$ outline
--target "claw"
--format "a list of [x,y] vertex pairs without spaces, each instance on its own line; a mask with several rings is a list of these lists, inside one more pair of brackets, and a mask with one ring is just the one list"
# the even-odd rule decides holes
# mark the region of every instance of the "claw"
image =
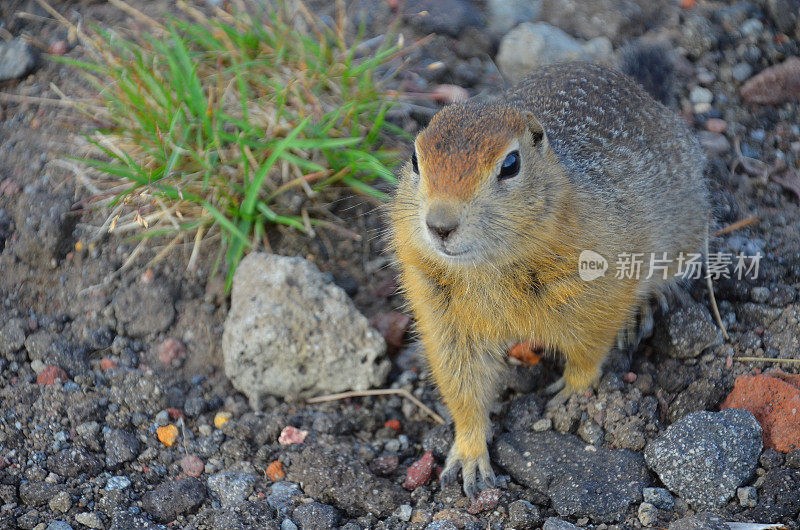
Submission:
[[562,388],[559,392],[554,395],[545,405],[545,409],[549,411],[555,408],[557,408],[565,404],[566,402],[573,393],[566,388]]
[[452,483],[456,481],[459,469],[461,469],[463,484],[463,490],[466,496],[473,501],[481,490],[495,486],[496,478],[487,453],[475,459],[467,459],[459,457],[455,451],[455,447],[452,447],[447,459],[444,470],[440,476],[440,482],[443,486]]
[[566,387],[566,381],[563,376],[556,381],[545,388],[544,393],[546,395],[552,395],[556,394],[560,392]]

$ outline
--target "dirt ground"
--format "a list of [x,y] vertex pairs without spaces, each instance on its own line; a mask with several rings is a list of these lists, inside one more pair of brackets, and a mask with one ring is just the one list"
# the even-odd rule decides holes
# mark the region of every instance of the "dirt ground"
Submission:
[[[700,527],[716,528],[712,515],[678,497],[662,506],[634,494],[629,501],[619,483],[595,483],[579,470],[599,472],[598,461],[552,467],[545,454],[536,465],[551,470],[547,480],[500,467],[499,499],[477,507],[455,487],[441,487],[436,479],[410,492],[402,488],[409,467],[429,450],[440,466],[452,435],[398,396],[312,405],[272,398],[256,413],[224,377],[220,341],[229,303],[220,277],[209,279],[213,256],[203,255],[196,270],[185,271],[190,242],[155,264],[148,263],[162,248],[158,242],[142,253],[126,271],[118,271],[137,243],[99,231],[104,213],[80,207],[92,191],[63,161],[89,149],[80,136],[94,125],[68,106],[54,104],[59,91],[74,98],[90,97],[91,89],[73,69],[41,58],[35,71],[21,79],[1,82],[0,123],[0,528],[239,528],[532,528],[569,523],[592,528],[638,528],[645,524],[641,507],[649,503],[658,512],[652,526],[665,527],[685,517],[706,517]],[[598,389],[572,398],[559,410],[545,410],[542,388],[560,375],[557,359],[513,369],[493,414],[496,438],[521,431],[541,433],[546,451],[569,450],[572,440],[608,453],[608,461],[631,457],[645,487],[665,487],[660,478],[641,463],[646,446],[687,413],[718,410],[738,376],[773,369],[774,363],[736,361],[739,356],[800,359],[800,195],[770,177],[770,168],[787,166],[775,176],[800,182],[800,123],[797,100],[773,106],[744,102],[736,68],[750,76],[800,53],[798,35],[768,2],[701,2],[690,10],[668,1],[656,21],[625,27],[610,39],[616,51],[643,34],[670,42],[676,61],[671,107],[690,122],[705,146],[718,229],[754,216],[758,221],[714,238],[712,247],[721,252],[764,253],[757,280],[722,280],[715,286],[721,313],[731,337],[692,354],[672,350],[703,341],[708,333],[669,315],[656,314],[656,333],[631,354],[613,355]],[[384,220],[372,202],[345,195],[331,210],[364,236],[359,242],[328,230],[313,240],[279,228],[271,239],[275,253],[307,257],[345,289],[366,318],[404,309],[381,235]],[[410,41],[433,31],[435,37],[412,56],[416,65],[401,81],[410,89],[427,92],[442,84],[462,86],[472,95],[495,92],[503,84],[493,60],[504,32],[492,34],[486,27],[493,2],[446,1],[454,6],[448,17],[431,8],[433,22],[404,17],[403,32]],[[761,451],[755,471],[734,487],[753,488],[753,503],[737,495],[709,510],[726,521],[778,522],[800,529],[800,452]],[[67,31],[33,0],[0,2],[0,38],[25,36],[41,52],[67,39]],[[410,334],[394,361],[387,385],[408,390],[445,416]],[[81,0],[51,3],[69,21],[134,28],[138,22],[108,3]],[[570,492],[606,488],[625,508],[612,516],[588,502],[568,510],[555,486],[566,475]],[[412,133],[426,123],[438,105],[426,99],[399,107],[393,119]],[[394,16],[389,2],[352,2],[368,12],[368,31],[378,34]],[[37,384],[37,377],[47,364],[66,368],[70,381],[48,385]],[[158,440],[155,429],[181,419],[180,443],[168,448]],[[186,354],[166,364],[158,350],[170,338],[185,343]],[[278,435],[289,425],[310,432],[304,444],[282,445]],[[131,0],[130,4],[158,19],[172,2]],[[708,315],[707,294],[700,283],[691,288],[691,303]],[[276,482],[266,474],[270,462],[280,462],[288,476]],[[406,13],[421,11],[429,1],[404,2]],[[187,454],[201,459],[201,473],[193,473]],[[705,106],[699,86],[713,93],[713,103]],[[575,36],[590,37],[586,28],[565,28]],[[596,9],[637,3],[608,1]],[[225,424],[214,425],[220,412],[231,415]],[[566,453],[567,461],[582,462],[583,455]],[[780,369],[797,374],[797,363]],[[66,54],[81,57],[79,45]],[[443,69],[426,68],[441,60]]]

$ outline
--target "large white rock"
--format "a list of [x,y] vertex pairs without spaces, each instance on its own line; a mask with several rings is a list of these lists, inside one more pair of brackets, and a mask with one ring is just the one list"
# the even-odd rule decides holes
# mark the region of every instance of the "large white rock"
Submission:
[[608,63],[612,60],[613,49],[610,40],[604,37],[599,37],[586,42],[575,39],[560,29],[544,22],[528,23],[521,23],[502,38],[496,59],[499,70],[510,83],[515,84],[532,71],[548,64],[577,61]]
[[391,365],[385,357],[386,346],[383,338],[358,311],[342,289],[327,281],[315,265],[299,257],[292,258],[263,253],[252,253],[241,262],[234,276],[231,299],[231,308],[226,321],[222,341],[225,372],[235,387],[249,398],[256,409],[261,397],[267,395],[308,397],[317,394],[366,389],[383,383]]

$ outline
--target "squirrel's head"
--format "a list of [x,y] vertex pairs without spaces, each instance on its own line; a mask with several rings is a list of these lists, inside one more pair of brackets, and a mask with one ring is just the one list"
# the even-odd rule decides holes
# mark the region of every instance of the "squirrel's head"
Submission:
[[559,197],[563,193],[564,171],[550,147],[546,131],[535,116],[504,104],[467,103],[448,106],[435,115],[428,126],[416,137],[412,159],[404,165],[397,194],[392,205],[392,219],[397,237],[410,240],[397,243],[416,245],[424,254],[451,265],[499,264],[517,260],[520,251],[530,247],[554,219]]

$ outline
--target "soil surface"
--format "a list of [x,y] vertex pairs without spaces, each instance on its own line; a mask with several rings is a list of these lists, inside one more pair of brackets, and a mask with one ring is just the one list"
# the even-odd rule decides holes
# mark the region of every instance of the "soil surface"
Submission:
[[[74,98],[90,97],[90,87],[72,68],[40,58],[33,73],[1,82],[0,121],[0,528],[327,528],[570,528],[690,527],[717,528],[715,521],[779,522],[800,529],[800,449],[796,446],[759,449],[753,421],[703,418],[696,430],[676,422],[697,411],[718,411],[739,376],[775,368],[797,374],[797,365],[735,360],[739,356],[800,359],[800,195],[787,181],[800,188],[800,119],[797,99],[775,104],[747,103],[739,93],[745,80],[800,53],[797,1],[734,2],[664,3],[658,10],[640,8],[650,2],[608,0],[581,7],[573,18],[554,12],[553,2],[441,0],[398,2],[406,43],[432,33],[433,37],[410,56],[412,66],[396,81],[409,91],[453,94],[452,84],[474,95],[496,93],[504,84],[494,60],[503,37],[518,22],[542,20],[561,26],[575,39],[608,38],[615,53],[642,36],[666,42],[675,64],[674,83],[666,87],[671,107],[695,128],[705,149],[718,229],[755,215],[758,221],[713,238],[712,251],[763,255],[756,279],[722,279],[716,283],[717,301],[731,340],[723,341],[710,321],[705,285],[692,285],[686,301],[656,315],[655,333],[633,352],[613,352],[598,387],[547,410],[542,389],[561,375],[558,360],[547,359],[532,366],[513,365],[493,413],[493,454],[500,485],[471,502],[456,485],[442,487],[436,477],[452,438],[452,429],[437,424],[403,397],[359,398],[314,405],[271,397],[255,412],[224,376],[220,340],[229,305],[221,277],[209,278],[214,255],[202,255],[195,270],[185,270],[191,241],[153,264],[164,242],[151,245],[121,272],[136,243],[100,230],[104,213],[81,207],[94,192],[64,159],[89,150],[81,136],[95,124],[71,108],[54,103],[62,92]],[[331,210],[363,238],[357,241],[330,230],[312,239],[278,228],[271,239],[275,253],[308,258],[347,292],[367,319],[404,308],[381,234],[383,222],[373,203],[344,195]],[[0,2],[0,41],[23,37],[39,53],[56,50],[81,58],[81,45],[71,46],[67,30],[34,0]],[[686,464],[689,473],[711,461],[728,490],[686,490],[666,477],[660,458],[699,433],[700,443],[715,449]],[[406,389],[447,419],[410,333],[393,359],[387,386]],[[136,29],[138,21],[108,3],[83,0],[51,3],[70,22]],[[397,16],[396,2],[350,2],[350,15],[364,11],[368,36],[380,34]],[[439,107],[435,97],[399,104],[391,119],[413,134]],[[130,4],[157,19],[173,8],[172,2],[131,0]],[[286,444],[287,426],[308,432],[302,443]],[[717,431],[741,438],[730,445]],[[321,2],[318,12],[327,17],[333,9]]]

